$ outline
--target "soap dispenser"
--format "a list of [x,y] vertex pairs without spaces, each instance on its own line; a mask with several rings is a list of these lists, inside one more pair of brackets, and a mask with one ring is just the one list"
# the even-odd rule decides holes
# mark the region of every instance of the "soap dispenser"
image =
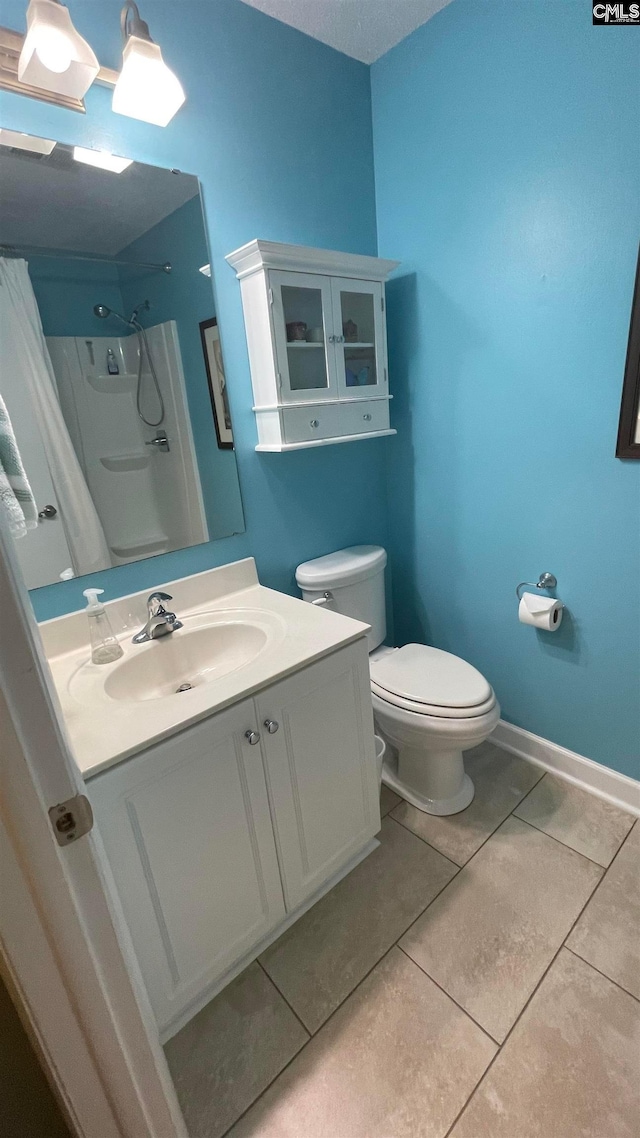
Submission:
[[96,664],[105,664],[110,663],[122,657],[124,653],[114,634],[104,605],[96,598],[104,592],[104,589],[90,588],[82,592],[88,601],[86,610],[88,619],[91,647],[91,661]]

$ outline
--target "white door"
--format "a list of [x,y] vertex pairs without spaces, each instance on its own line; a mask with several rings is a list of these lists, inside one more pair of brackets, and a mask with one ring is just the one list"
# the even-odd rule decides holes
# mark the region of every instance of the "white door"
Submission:
[[160,1029],[164,1032],[221,977],[230,966],[255,945],[285,914],[260,746],[250,746],[244,733],[255,726],[254,704],[249,699],[177,735],[89,781],[87,791],[101,831],[150,998]]
[[384,286],[380,283],[341,278],[332,278],[333,324],[337,334],[336,353],[339,396],[344,399],[367,399],[388,395],[384,306]]
[[337,399],[337,385],[334,317],[331,290],[331,278],[320,275],[271,270],[268,275],[271,300],[272,325],[280,390],[280,398],[283,403],[317,402],[327,399]]
[[41,1055],[64,1103],[73,1131],[83,1138],[121,1138],[125,1134],[143,1138],[186,1138],[186,1132],[155,1026],[101,842],[95,829],[63,849],[56,843],[47,810],[85,791],[57,716],[58,703],[15,554],[15,546],[0,517],[0,608],[3,625],[0,641],[0,737],[3,741],[0,768],[0,838],[2,842],[2,904],[0,908],[0,956],[39,1044]]
[[287,909],[291,911],[312,894],[373,838],[380,828],[378,791],[366,639],[362,639],[271,687],[256,698],[267,765],[270,794]]

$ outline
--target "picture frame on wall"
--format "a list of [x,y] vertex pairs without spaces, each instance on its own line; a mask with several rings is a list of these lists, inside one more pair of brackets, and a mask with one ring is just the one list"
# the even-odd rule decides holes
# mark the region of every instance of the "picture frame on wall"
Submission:
[[200,332],[218,445],[218,449],[234,449],[233,436],[218,324],[217,319],[214,317],[199,323]]
[[640,252],[639,250],[631,315],[629,336],[625,368],[616,451],[616,457],[626,459],[640,459]]

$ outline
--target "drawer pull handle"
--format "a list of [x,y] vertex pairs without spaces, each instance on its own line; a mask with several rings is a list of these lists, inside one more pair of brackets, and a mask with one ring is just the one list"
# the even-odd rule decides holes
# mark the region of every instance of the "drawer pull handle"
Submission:
[[277,721],[269,719],[265,719],[264,725],[267,730],[268,734],[274,734],[278,731],[279,727],[279,723]]
[[251,730],[247,730],[245,733],[245,737],[251,746],[254,746],[258,744],[260,740],[260,736],[259,732]]
[[319,427],[320,424],[318,419],[312,419],[310,422],[310,426],[315,429]]
[[363,419],[366,421],[370,421],[372,417],[370,413],[366,413],[363,415]]

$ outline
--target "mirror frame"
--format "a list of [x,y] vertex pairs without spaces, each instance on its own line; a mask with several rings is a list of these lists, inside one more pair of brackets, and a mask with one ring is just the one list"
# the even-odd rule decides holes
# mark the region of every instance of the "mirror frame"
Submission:
[[616,457],[626,459],[640,459],[640,440],[636,440],[638,425],[638,412],[640,405],[640,252],[639,250],[631,315],[628,345],[624,376],[619,424],[616,449]]

